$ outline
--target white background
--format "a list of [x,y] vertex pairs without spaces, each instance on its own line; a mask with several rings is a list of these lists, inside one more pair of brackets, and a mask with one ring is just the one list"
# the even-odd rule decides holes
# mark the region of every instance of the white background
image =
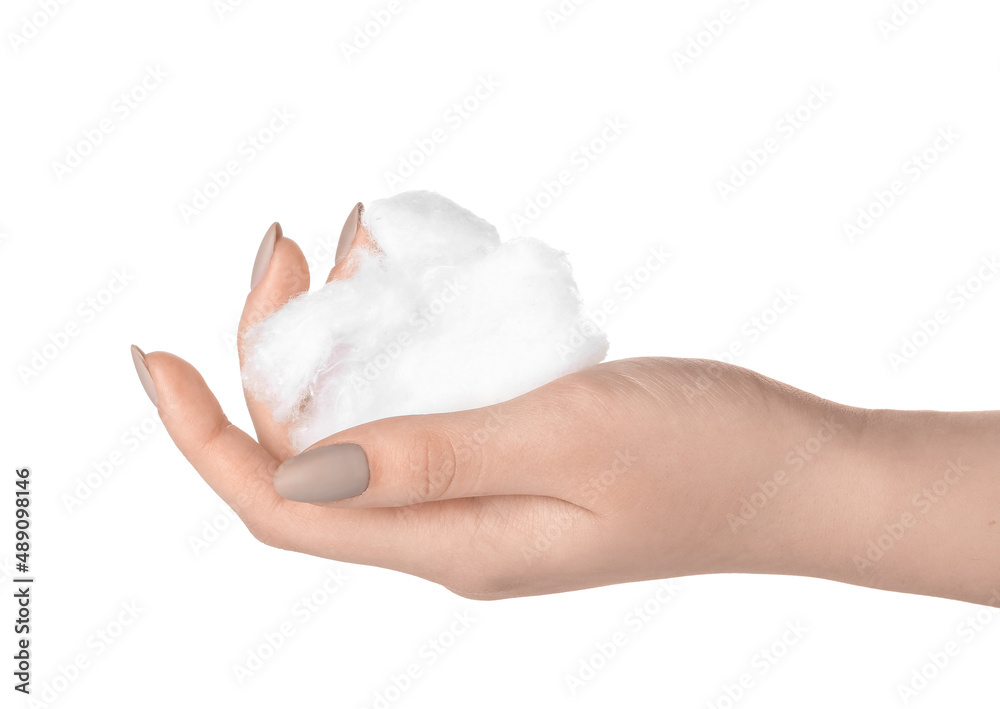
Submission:
[[[161,430],[131,366],[129,344],[172,351],[198,366],[235,423],[249,430],[232,340],[259,240],[275,218],[311,259],[314,281],[324,279],[341,226],[353,203],[412,188],[436,189],[498,225],[505,239],[517,235],[513,218],[564,168],[574,179],[523,231],[568,252],[586,301],[595,307],[660,244],[672,259],[607,322],[612,358],[640,355],[717,356],[737,340],[746,347],[736,362],[834,400],[866,407],[996,409],[999,278],[958,307],[954,293],[997,248],[999,5],[985,0],[904,4],[914,13],[899,28],[879,28],[894,12],[890,1],[586,2],[555,25],[546,15],[558,2],[404,0],[389,24],[348,62],[342,49],[386,2],[245,2],[223,14],[211,0],[176,3],[69,2],[47,18],[41,1],[8,0],[1,11],[0,280],[3,285],[3,507],[12,507],[14,466],[33,467],[34,687],[62,706],[371,706],[410,662],[423,672],[390,706],[714,706],[742,672],[754,681],[735,706],[902,706],[898,687],[951,640],[961,650],[910,705],[996,706],[1000,622],[984,607],[799,578],[722,576],[680,579],[676,596],[637,628],[626,614],[655,596],[657,582],[490,603],[469,602],[421,579],[266,548],[234,521]],[[12,514],[2,514],[2,706],[25,704],[12,690]],[[897,178],[906,192],[853,243],[843,228]],[[718,183],[770,137],[780,146],[730,199],[720,197]],[[565,682],[618,629],[629,639],[575,696]],[[888,358],[940,307],[950,319],[913,357],[894,369]],[[242,685],[233,672],[286,620],[295,633]],[[240,160],[240,173],[193,219],[179,213],[230,159]],[[796,304],[753,341],[743,324],[768,308],[780,288],[791,288]],[[732,21],[681,71],[674,55],[726,8]],[[295,117],[252,161],[239,145],[283,108]],[[26,382],[18,372],[56,334],[75,322],[80,333]],[[455,612],[469,612],[473,625],[431,666],[423,644],[446,633]],[[447,137],[400,185],[386,179],[435,128]],[[790,620],[809,629],[763,676],[758,652],[778,640]],[[609,117],[622,120],[625,130],[581,173],[578,150],[596,138]],[[338,568],[345,584],[303,622],[295,607]],[[833,95],[791,134],[778,123],[816,87]],[[112,128],[69,175],[56,168],[104,118]],[[459,124],[447,113],[486,77],[500,86]],[[916,181],[911,160],[948,128],[958,137]],[[139,85],[149,66],[167,74],[126,117],[118,98]],[[122,268],[132,280],[92,317],[87,305]],[[95,633],[114,632],[121,604],[135,602],[142,613],[108,646]],[[124,459],[105,477],[91,475],[116,450]],[[81,653],[89,664],[70,681],[59,679]],[[216,529],[219,537],[197,553],[191,543]]]

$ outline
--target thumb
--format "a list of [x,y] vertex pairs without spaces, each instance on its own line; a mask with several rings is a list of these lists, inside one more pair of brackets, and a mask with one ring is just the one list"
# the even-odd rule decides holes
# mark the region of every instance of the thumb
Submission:
[[452,413],[393,417],[364,424],[326,438],[298,455],[285,461],[274,474],[274,489],[288,500],[321,504],[337,502],[337,507],[396,507],[441,500],[492,495],[530,495],[559,496],[557,476],[538,474],[550,467],[540,454],[549,447],[530,432],[540,430],[526,421],[517,399],[494,406]]

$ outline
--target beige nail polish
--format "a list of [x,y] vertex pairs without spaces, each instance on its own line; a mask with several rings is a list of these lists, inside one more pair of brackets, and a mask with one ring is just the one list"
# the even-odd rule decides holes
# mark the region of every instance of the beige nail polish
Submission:
[[360,201],[355,206],[350,213],[346,221],[342,230],[335,257],[335,265],[339,264],[354,243],[363,210],[363,205]]
[[251,283],[251,291],[255,288],[263,278],[266,273],[273,254],[274,249],[277,238],[283,235],[279,222],[274,222],[267,231],[259,247],[255,260],[252,272]]
[[132,344],[131,349],[133,360],[138,376],[143,387],[149,398],[156,407],[157,404],[157,396],[155,387],[145,362],[145,354],[141,349]]
[[356,496],[365,491],[369,483],[369,468],[366,455],[361,446],[350,442],[322,447],[307,451],[287,460],[276,470],[273,482],[274,488],[282,497],[294,501],[315,503],[340,500]]

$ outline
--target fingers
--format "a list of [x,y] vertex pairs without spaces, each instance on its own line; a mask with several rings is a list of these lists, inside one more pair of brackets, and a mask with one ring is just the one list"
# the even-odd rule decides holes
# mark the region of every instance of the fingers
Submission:
[[152,352],[142,357],[150,380],[155,389],[158,412],[169,434],[181,452],[215,492],[251,527],[288,503],[274,492],[272,482],[273,473],[279,463],[245,433],[230,423],[200,374],[184,360],[166,352]]
[[376,250],[377,247],[366,227],[362,224],[362,216],[364,212],[364,206],[359,201],[349,214],[342,230],[335,258],[335,265],[330,271],[327,281],[346,279],[353,275],[357,265],[348,257],[353,249],[365,249]]
[[[241,367],[243,363],[243,343],[245,334],[248,329],[281,307],[290,299],[309,290],[309,274],[307,262],[296,242],[284,237],[280,226],[276,221],[268,231],[261,244],[252,274],[252,288],[247,298],[238,329],[238,345]],[[274,421],[269,408],[245,392],[247,404],[260,444],[280,461],[295,453],[288,440],[287,426]]]
[[[242,431],[230,423],[200,374],[186,361],[163,351],[145,355],[136,348],[134,355],[141,383],[156,405],[169,436],[204,479],[241,518],[255,537],[268,545],[323,557],[399,570],[437,582],[460,593],[487,593],[510,570],[518,570],[528,539],[524,536],[545,512],[537,498],[521,495],[510,497],[476,497],[435,502],[404,508],[336,509],[284,499],[276,493],[271,480],[279,462]],[[393,495],[391,475],[381,467],[393,458],[374,455],[375,489]],[[385,430],[393,443],[402,444],[408,432]],[[486,568],[476,562],[488,557]],[[376,434],[365,439],[374,442]]]
[[275,475],[274,488],[287,499],[343,507],[376,507],[405,506],[426,502],[495,495],[530,495],[571,498],[566,482],[567,472],[575,463],[575,452],[556,450],[558,440],[577,440],[574,435],[561,436],[536,424],[536,403],[515,400],[494,406],[456,413],[396,417],[368,423],[331,436],[281,465]]
[[143,355],[140,350],[137,365],[143,386],[155,401],[164,426],[180,451],[211,487],[239,516],[257,539],[269,545],[352,562],[407,569],[403,553],[417,559],[417,545],[429,542],[418,534],[404,534],[407,524],[413,524],[393,510],[332,510],[286,500],[275,492],[271,481],[278,462],[248,435],[228,421],[217,400],[197,370],[184,360],[166,352],[155,352]]
[[[247,298],[238,329],[238,348],[242,368],[244,359],[243,343],[246,331],[289,301],[309,289],[309,274],[307,261],[296,243],[283,236],[280,225],[276,221],[269,229],[260,245],[251,276],[251,291]],[[263,447],[278,460],[285,460],[296,453],[290,442],[287,425],[274,420],[270,408],[245,391],[245,397],[258,439]],[[376,248],[361,221],[364,206],[358,203],[351,212],[344,226],[337,251],[335,267],[331,270],[328,280],[350,278],[357,264],[348,257],[352,248]]]

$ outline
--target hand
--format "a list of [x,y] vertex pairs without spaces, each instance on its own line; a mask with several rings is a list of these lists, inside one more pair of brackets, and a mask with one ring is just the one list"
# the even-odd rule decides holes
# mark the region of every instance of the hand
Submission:
[[[173,355],[156,351],[138,360],[165,426],[184,455],[263,543],[329,558],[396,569],[437,582],[467,598],[488,599],[556,592],[620,582],[719,572],[751,572],[811,575],[866,585],[986,601],[987,584],[997,580],[996,569],[956,576],[953,568],[925,570],[913,578],[934,539],[917,525],[896,551],[864,571],[856,561],[910,496],[890,462],[899,458],[898,446],[916,436],[928,446],[941,445],[937,435],[909,434],[914,412],[871,412],[823,400],[740,367],[704,360],[646,358],[609,362],[565,377],[497,406],[455,413],[387,418],[334,434],[295,458],[285,431],[258,402],[247,399],[260,444],[231,424],[196,369]],[[309,286],[305,261],[295,243],[278,235],[268,269],[248,297],[240,331]],[[909,455],[914,486],[938,470],[915,448]],[[958,497],[980,499],[984,483],[971,482]],[[958,427],[974,425],[960,414],[939,414]],[[349,275],[350,258],[344,258],[330,276]],[[996,552],[996,533],[976,548]],[[981,504],[958,515],[979,521]],[[967,448],[980,438],[971,434],[961,441]],[[922,425],[940,433],[940,419]]]

